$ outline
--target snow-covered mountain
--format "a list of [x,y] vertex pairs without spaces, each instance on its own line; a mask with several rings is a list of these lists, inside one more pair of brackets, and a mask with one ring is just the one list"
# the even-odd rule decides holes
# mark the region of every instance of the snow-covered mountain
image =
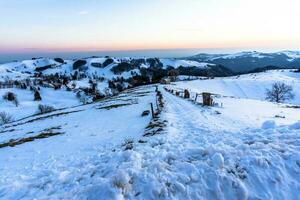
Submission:
[[236,72],[246,72],[254,70],[258,68],[262,68],[266,67],[271,66],[282,68],[300,68],[300,51],[283,51],[272,53],[266,53],[254,51],[248,51],[246,52],[242,52],[231,54],[200,54],[193,56],[189,57],[188,59],[197,61],[202,62],[207,62],[222,65]]
[[[13,62],[0,65],[0,78],[6,78],[4,77],[15,78],[22,78],[27,77],[35,73],[40,72],[47,75],[54,74],[70,75],[76,71],[83,71],[87,76],[96,75],[109,79],[116,77],[123,76],[124,78],[128,78],[131,72],[136,72],[138,73],[141,68],[147,69],[152,67],[158,67],[162,69],[166,69],[169,67],[176,69],[180,67],[195,67],[201,69],[205,69],[210,66],[214,66],[214,64],[204,62],[192,61],[188,60],[166,59],[149,58],[147,59],[142,58],[140,59],[126,58],[92,57],[94,58],[89,58],[79,59],[84,62],[79,64],[75,68],[74,63],[79,60],[62,60],[62,63],[59,59],[45,58],[37,58],[30,60],[26,60],[17,62]],[[127,64],[124,69],[121,69],[115,73],[113,69],[117,69],[119,64]]]

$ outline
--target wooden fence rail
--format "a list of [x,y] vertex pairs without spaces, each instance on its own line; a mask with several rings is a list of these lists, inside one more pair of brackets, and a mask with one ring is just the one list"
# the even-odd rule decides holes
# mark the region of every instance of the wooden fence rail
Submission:
[[[213,98],[216,97],[220,97],[221,95],[213,93],[205,92],[202,93],[192,92],[189,91],[190,94],[188,99],[189,99],[196,103],[200,103],[198,101],[198,97],[202,97],[202,102],[201,104],[205,106],[214,106],[215,102],[214,104]],[[165,90],[170,93],[177,96],[184,98],[184,91],[186,90],[179,89],[179,90],[167,88],[168,87],[164,87]],[[222,106],[222,103],[221,104]]]

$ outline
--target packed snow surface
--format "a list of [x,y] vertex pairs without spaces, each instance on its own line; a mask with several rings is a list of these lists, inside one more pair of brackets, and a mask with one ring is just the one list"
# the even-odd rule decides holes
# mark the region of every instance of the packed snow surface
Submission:
[[[300,108],[294,108],[287,104],[277,104],[264,101],[263,97],[255,96],[260,84],[266,84],[261,86],[267,88],[271,82],[281,78],[297,85],[298,75],[287,72],[274,72],[264,74],[208,80],[182,82],[165,86],[175,90],[190,89],[191,99],[184,99],[168,92],[159,86],[164,98],[165,106],[158,119],[166,124],[162,127],[153,127],[162,129],[160,134],[149,137],[143,137],[145,127],[150,123],[150,116],[141,117],[142,112],[149,109],[149,103],[155,103],[155,86],[146,86],[133,89],[96,103],[71,107],[43,115],[34,116],[0,127],[0,200],[2,199],[153,199],[298,199],[300,191]],[[214,96],[216,107],[204,107],[199,104],[201,100],[193,102],[196,92],[208,90],[221,94]],[[1,147],[6,142],[36,136],[42,132],[61,134],[28,142],[11,147]],[[132,144],[132,149],[126,150],[123,144]],[[294,102],[300,102],[297,94]],[[251,86],[246,87],[246,79]],[[238,87],[238,80],[243,84]]]

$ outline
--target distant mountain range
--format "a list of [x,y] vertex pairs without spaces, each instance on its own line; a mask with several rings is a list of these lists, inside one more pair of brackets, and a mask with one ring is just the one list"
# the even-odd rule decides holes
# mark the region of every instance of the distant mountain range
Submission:
[[81,74],[81,77],[100,77],[109,80],[119,78],[129,79],[133,77],[138,77],[149,78],[149,80],[158,79],[169,74],[174,68],[179,75],[198,76],[230,76],[240,73],[257,72],[271,69],[284,68],[300,68],[300,51],[284,51],[273,53],[265,53],[254,51],[249,52],[243,52],[232,54],[209,54],[203,53],[181,59],[169,58],[145,58],[115,57],[90,57],[72,60],[66,60],[59,58],[33,58],[29,60],[18,61],[2,64],[0,64],[0,79],[25,79],[33,76],[37,74],[50,75],[72,76]]
[[201,76],[228,76],[233,75],[232,71],[220,65],[183,59],[177,59],[141,58],[131,58],[101,57],[89,57],[75,60],[65,60],[61,58],[33,58],[29,60],[18,61],[7,63],[0,65],[0,80],[23,80],[35,76],[50,76],[54,75],[70,77],[76,77],[76,79],[85,77],[94,78],[99,78],[109,80],[121,78],[128,79],[134,78],[145,79],[149,82],[158,81],[163,77],[168,75],[171,72],[175,70],[178,75]]
[[272,67],[283,68],[300,68],[300,51],[284,51],[272,53],[266,53],[254,51],[246,51],[248,52],[243,52],[232,54],[209,54],[203,53],[192,56],[185,59],[201,62],[204,62],[221,65],[235,72],[249,72],[257,70],[259,68],[268,68]]

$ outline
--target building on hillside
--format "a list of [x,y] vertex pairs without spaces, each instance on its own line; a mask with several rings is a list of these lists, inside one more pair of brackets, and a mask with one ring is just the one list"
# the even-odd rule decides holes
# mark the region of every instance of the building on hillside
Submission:
[[171,82],[170,78],[166,77],[168,78],[162,78],[160,81],[161,84],[170,84]]

